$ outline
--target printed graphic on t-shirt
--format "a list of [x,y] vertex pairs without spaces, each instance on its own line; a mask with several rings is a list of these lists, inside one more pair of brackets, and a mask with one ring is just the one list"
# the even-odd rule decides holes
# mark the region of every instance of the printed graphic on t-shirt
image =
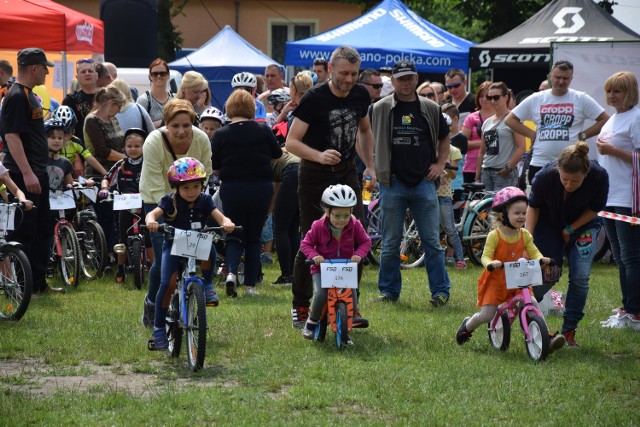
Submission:
[[49,187],[51,191],[64,190],[65,186],[64,183],[65,173],[63,169],[56,165],[51,165],[51,164],[47,166],[47,171],[49,178]]
[[412,112],[401,116],[401,126],[395,126],[393,130],[393,139],[392,144],[395,146],[407,146],[411,145],[415,147],[420,147],[420,136],[422,131],[423,130],[413,125],[414,121],[414,116]]
[[332,148],[342,153],[345,153],[354,145],[359,122],[359,118],[355,110],[343,108],[345,109],[330,110],[328,117],[330,143]]
[[486,155],[492,156],[499,154],[499,140],[497,127],[486,131],[485,130],[484,137],[486,145]]
[[569,130],[574,121],[574,103],[564,103],[562,104],[544,104],[540,106],[540,127],[536,139],[539,141],[569,141]]

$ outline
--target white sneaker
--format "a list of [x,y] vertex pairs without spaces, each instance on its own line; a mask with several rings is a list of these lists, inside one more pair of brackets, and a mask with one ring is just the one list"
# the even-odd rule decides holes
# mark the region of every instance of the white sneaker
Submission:
[[254,287],[250,286],[246,286],[245,294],[251,296],[257,296],[258,294]]
[[235,274],[229,273],[226,278],[225,285],[226,283],[226,291],[227,295],[233,298],[237,297],[237,278]]
[[601,327],[606,328],[617,329],[621,329],[627,326],[630,321],[627,315],[623,312],[610,316],[607,320],[600,322]]

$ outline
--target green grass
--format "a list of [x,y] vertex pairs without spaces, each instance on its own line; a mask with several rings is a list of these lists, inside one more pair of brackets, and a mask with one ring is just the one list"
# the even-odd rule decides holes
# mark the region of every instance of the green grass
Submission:
[[[398,304],[375,304],[377,270],[367,266],[361,287],[361,312],[370,320],[371,328],[353,332],[354,346],[338,353],[329,332],[327,342],[320,344],[303,340],[299,330],[291,328],[290,288],[269,286],[279,273],[274,265],[268,268],[258,298],[245,297],[241,288],[238,300],[227,299],[220,287],[221,306],[208,309],[209,325],[207,357],[203,371],[194,374],[187,370],[184,355],[174,360],[145,348],[151,333],[139,324],[144,292],[114,284],[113,277],[82,283],[77,291],[34,299],[23,319],[16,323],[0,323],[0,425],[301,425],[353,424],[360,425],[637,425],[640,408],[640,332],[602,329],[599,324],[621,300],[616,268],[600,263],[594,269],[586,312],[577,335],[579,349],[563,349],[539,364],[530,363],[521,330],[514,328],[511,347],[505,353],[492,350],[483,326],[463,348],[455,343],[454,335],[462,319],[475,311],[476,285],[481,269],[451,270],[452,300],[446,307],[432,308],[424,269],[403,271],[404,288]],[[562,317],[551,316],[547,319],[552,332],[560,329]],[[6,373],[7,364],[24,364],[25,370]]]

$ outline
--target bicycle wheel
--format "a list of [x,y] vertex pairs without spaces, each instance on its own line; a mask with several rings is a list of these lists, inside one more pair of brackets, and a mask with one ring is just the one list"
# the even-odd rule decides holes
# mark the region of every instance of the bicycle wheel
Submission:
[[320,343],[324,342],[326,336],[327,328],[327,318],[325,317],[319,321],[316,326],[314,333],[314,341],[320,342]]
[[80,249],[79,242],[74,229],[70,224],[64,223],[60,225],[58,232],[61,247],[60,262],[60,269],[63,279],[63,283],[67,286],[78,287],[81,271],[80,260],[82,255]]
[[492,199],[484,199],[476,208],[476,212],[468,218],[463,230],[463,239],[470,261],[477,266],[482,266],[481,261],[482,254],[488,233],[492,230],[490,221],[491,203]]
[[425,254],[423,249],[421,243],[417,227],[414,220],[409,217],[409,224],[405,222],[403,236],[401,241],[400,252],[401,261],[400,268],[405,269],[410,269],[423,265],[425,258]]
[[[167,354],[173,357],[178,357],[180,353],[181,348],[183,331],[180,322],[180,300],[178,290],[172,295],[167,313],[165,330],[168,338],[168,343]],[[180,287],[180,284],[176,285]]]
[[31,267],[29,261],[23,251],[19,248],[10,244],[3,246],[0,250],[0,290],[3,300],[0,304],[0,319],[18,321],[25,313],[31,300],[33,281]]
[[594,262],[602,259],[607,253],[610,249],[610,243],[606,234],[605,228],[601,227],[598,233],[596,240],[596,252],[594,256]]
[[137,289],[141,289],[144,282],[145,267],[144,267],[146,263],[145,250],[140,240],[133,240],[131,243],[131,247],[128,255],[130,258],[129,262],[131,266],[132,271],[134,278],[134,284]]
[[188,282],[186,296],[187,323],[185,326],[187,342],[187,358],[190,370],[195,372],[199,370],[203,367],[204,363],[206,348],[207,321],[206,316],[206,305],[203,291],[202,282],[195,280]]
[[379,203],[376,203],[367,214],[368,218],[366,231],[371,240],[372,245],[368,255],[371,264],[378,266],[380,263],[380,254],[382,247],[382,230],[381,215]]
[[536,314],[530,312],[527,317],[529,333],[531,338],[526,344],[527,352],[532,360],[536,362],[543,360],[549,355],[550,339],[547,326],[544,320]]
[[336,312],[336,324],[337,328],[336,333],[336,343],[338,350],[343,350],[349,341],[347,325],[347,311],[346,306],[344,302],[338,302]]
[[82,253],[82,269],[85,277],[90,280],[100,277],[103,273],[106,265],[107,253],[107,247],[106,238],[103,230],[99,224],[93,220],[87,220],[83,225],[82,231],[84,235],[80,242]]
[[[494,349],[501,351],[505,351],[509,348],[511,335],[511,326],[508,315],[507,311],[503,311],[499,317],[496,323],[494,330],[488,330],[489,339]],[[489,323],[489,327],[492,325]]]

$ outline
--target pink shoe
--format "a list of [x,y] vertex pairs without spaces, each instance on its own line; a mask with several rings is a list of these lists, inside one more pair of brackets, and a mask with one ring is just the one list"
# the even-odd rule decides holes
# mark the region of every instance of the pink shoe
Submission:
[[464,260],[459,260],[457,261],[456,262],[456,267],[454,267],[458,270],[463,270],[467,268],[467,265]]

